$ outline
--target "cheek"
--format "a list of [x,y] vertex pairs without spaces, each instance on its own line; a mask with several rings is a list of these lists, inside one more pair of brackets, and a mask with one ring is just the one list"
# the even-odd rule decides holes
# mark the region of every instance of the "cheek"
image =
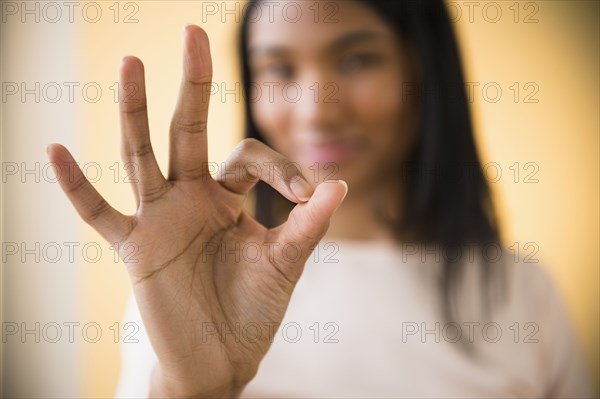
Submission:
[[289,111],[287,106],[276,100],[265,98],[258,98],[251,106],[252,116],[257,128],[263,135],[268,145],[277,151],[287,156],[290,152],[291,141],[289,137]]
[[355,86],[352,95],[355,120],[360,126],[362,132],[369,141],[372,150],[371,155],[379,157],[383,155],[386,158],[398,156],[400,150],[405,144],[401,138],[406,135],[404,131],[407,125],[405,120],[406,110],[402,100],[402,81],[396,74],[379,76],[371,81],[365,81]]

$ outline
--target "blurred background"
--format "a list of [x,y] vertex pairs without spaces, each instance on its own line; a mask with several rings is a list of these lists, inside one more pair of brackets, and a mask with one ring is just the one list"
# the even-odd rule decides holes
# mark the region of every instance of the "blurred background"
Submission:
[[[2,259],[2,393],[11,397],[112,397],[119,373],[119,344],[136,335],[133,327],[121,324],[123,309],[130,287],[127,274],[108,244],[80,220],[58,186],[44,151],[49,143],[60,142],[70,149],[96,187],[114,207],[125,213],[134,212],[134,202],[119,153],[120,137],[116,98],[117,71],[122,56],[133,53],[145,63],[151,135],[159,164],[166,171],[168,149],[167,132],[181,77],[182,31],[185,24],[196,23],[209,32],[217,91],[211,98],[209,125],[210,161],[222,162],[242,136],[243,121],[236,51],[238,24],[244,2],[230,1],[160,1],[3,2],[0,38],[2,191],[1,195]],[[560,286],[598,387],[599,359],[599,47],[599,1],[568,1],[447,2],[448,8],[458,33],[471,96],[478,143],[499,210],[506,245],[547,268]]]

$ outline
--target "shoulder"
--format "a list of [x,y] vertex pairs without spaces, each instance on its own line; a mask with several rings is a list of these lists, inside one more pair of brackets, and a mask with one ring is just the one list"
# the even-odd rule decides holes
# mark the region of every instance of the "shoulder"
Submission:
[[520,344],[535,345],[538,361],[548,382],[548,397],[594,397],[593,387],[581,345],[576,332],[573,318],[559,285],[546,265],[521,259],[506,262],[508,309],[506,316],[520,323],[521,332],[530,335],[533,339],[525,339],[525,335],[520,336]]
[[561,315],[566,312],[561,291],[550,271],[548,266],[537,261],[532,261],[522,258],[515,258],[510,251],[507,251],[502,265],[505,283],[504,288],[508,304],[517,307],[523,311],[528,313],[528,316],[537,319],[545,319],[546,322],[551,322],[553,317]]

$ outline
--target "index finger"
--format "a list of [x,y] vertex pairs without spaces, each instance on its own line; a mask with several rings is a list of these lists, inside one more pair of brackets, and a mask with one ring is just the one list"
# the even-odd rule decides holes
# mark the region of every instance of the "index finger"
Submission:
[[205,31],[194,25],[189,25],[185,27],[184,40],[183,76],[176,108],[170,127],[170,149],[169,180],[193,180],[208,175],[207,154],[207,134],[206,130],[209,101],[208,97],[212,80],[212,65],[208,37]]

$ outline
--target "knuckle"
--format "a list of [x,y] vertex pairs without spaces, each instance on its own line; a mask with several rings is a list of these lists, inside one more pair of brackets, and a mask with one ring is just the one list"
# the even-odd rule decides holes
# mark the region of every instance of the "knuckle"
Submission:
[[280,173],[282,177],[286,182],[290,182],[297,179],[296,178],[302,175],[299,168],[296,163],[293,162],[286,158],[281,158],[278,163],[278,168]]
[[74,181],[67,187],[65,191],[68,193],[72,193],[76,192],[80,190],[86,185],[87,181],[86,177],[82,174],[80,175],[78,179]]
[[141,202],[147,205],[151,203],[155,202],[163,198],[169,190],[170,186],[168,182],[164,182],[164,184],[157,184],[153,186],[146,187],[141,194]]
[[142,144],[131,150],[128,155],[131,157],[135,157],[138,158],[146,156],[153,153],[153,149],[151,143],[146,143],[148,144]]
[[205,164],[201,164],[196,166],[191,167],[180,170],[178,175],[178,179],[183,181],[190,180],[202,179],[204,182],[210,178],[210,174],[208,169]]
[[[300,228],[300,221],[296,219],[295,221],[298,228],[298,235],[305,241],[313,245],[319,242],[326,232],[330,224],[330,220],[321,220],[316,214],[315,209],[309,208],[303,217],[304,219],[302,224],[303,224],[309,228],[304,229]],[[309,235],[308,231],[312,232]]]
[[246,138],[239,142],[229,159],[227,163],[232,168],[236,167],[244,170],[245,176],[254,180],[262,179],[269,183],[273,183],[277,181],[290,182],[296,180],[298,176],[302,176],[299,166],[281,154],[273,150],[264,143],[254,138]]
[[81,216],[86,223],[91,224],[103,215],[109,208],[108,202],[101,200],[94,206],[88,211]]
[[247,138],[245,139],[244,139],[237,145],[236,150],[238,150],[238,152],[245,153],[245,152],[254,151],[258,149],[262,146],[264,146],[264,144],[260,141],[254,138]]
[[204,119],[182,119],[180,118],[173,121],[172,126],[172,130],[179,133],[192,134],[200,134],[205,132],[207,127],[207,121]]
[[193,87],[194,89],[198,89],[203,92],[209,92],[211,88],[212,80],[212,74],[211,73],[207,74],[202,74],[198,76],[190,77],[186,78],[186,83]]
[[246,138],[239,142],[233,151],[227,162],[229,165],[238,167],[247,165],[253,163],[252,160],[256,158],[256,154],[257,152],[263,144],[262,142],[253,138]]
[[145,113],[147,112],[147,105],[145,101],[121,101],[122,107],[121,112],[126,116],[131,116],[136,114]]

